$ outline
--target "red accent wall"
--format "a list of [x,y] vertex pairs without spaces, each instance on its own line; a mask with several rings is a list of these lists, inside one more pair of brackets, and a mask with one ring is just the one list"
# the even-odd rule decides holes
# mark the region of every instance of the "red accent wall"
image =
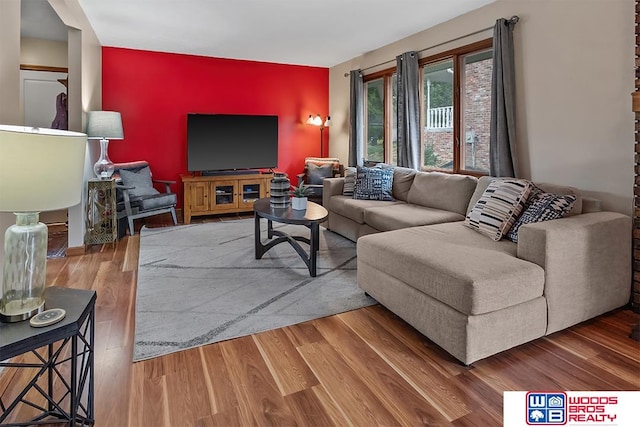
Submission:
[[[288,65],[116,48],[102,47],[102,88],[103,110],[121,111],[125,138],[121,141],[114,141],[109,144],[109,156],[114,163],[147,159],[156,178],[176,180],[178,184],[171,189],[179,194],[179,206],[182,206],[182,185],[178,176],[186,171],[186,113],[252,114],[277,115],[279,119],[279,139],[278,170],[286,172],[295,186],[295,175],[302,172],[305,156],[320,156],[320,137],[318,127],[304,124],[309,114],[328,115],[329,68]],[[328,152],[328,131],[324,132],[324,153]]]

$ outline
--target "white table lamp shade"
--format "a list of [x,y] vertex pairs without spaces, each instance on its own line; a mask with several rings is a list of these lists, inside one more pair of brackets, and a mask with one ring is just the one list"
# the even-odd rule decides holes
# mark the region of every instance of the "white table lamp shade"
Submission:
[[81,201],[83,186],[84,158],[86,150],[86,135],[81,133],[57,130],[16,126],[0,125],[0,211],[13,212],[36,212],[60,209],[76,205]]
[[84,162],[87,138],[85,134],[59,130],[0,125],[0,211],[14,212],[16,216],[16,224],[6,230],[4,243],[5,253],[2,287],[2,297],[0,301],[0,322],[18,322],[31,317],[43,309],[46,272],[47,238],[47,226],[38,221],[39,212],[64,208],[79,204],[82,198]]

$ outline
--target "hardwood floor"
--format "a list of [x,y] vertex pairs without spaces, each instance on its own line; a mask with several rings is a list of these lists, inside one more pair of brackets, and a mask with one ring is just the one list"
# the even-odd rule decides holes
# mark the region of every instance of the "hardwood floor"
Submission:
[[[263,333],[210,345],[132,364],[137,264],[140,237],[136,236],[123,238],[116,245],[92,246],[84,256],[49,259],[47,284],[97,290],[96,320],[95,389],[97,426],[145,426],[346,425],[406,425],[498,426],[502,424],[502,392],[506,390],[640,390],[640,343],[627,337],[631,327],[640,317],[629,310],[616,311],[465,367],[383,307],[374,306]],[[7,397],[24,379],[7,367],[0,375],[0,395]]]

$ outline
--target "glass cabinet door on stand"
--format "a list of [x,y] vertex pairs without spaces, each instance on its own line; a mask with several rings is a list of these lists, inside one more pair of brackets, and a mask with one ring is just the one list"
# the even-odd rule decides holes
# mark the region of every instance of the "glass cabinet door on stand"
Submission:
[[239,201],[239,206],[241,207],[252,208],[255,201],[262,197],[265,197],[262,182],[262,180],[243,180],[239,181],[240,190],[239,193],[240,198]]
[[237,181],[220,181],[212,184],[213,201],[213,205],[217,208],[234,208],[238,206],[237,199]]

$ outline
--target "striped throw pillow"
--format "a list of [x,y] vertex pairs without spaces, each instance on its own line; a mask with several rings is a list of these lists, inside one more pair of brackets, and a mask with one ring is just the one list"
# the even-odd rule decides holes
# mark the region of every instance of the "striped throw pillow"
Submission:
[[344,171],[344,176],[343,195],[353,197],[355,186],[357,172],[356,167],[347,167]]
[[471,228],[497,241],[501,239],[503,235],[507,233],[524,207],[527,198],[531,190],[531,184],[529,181],[517,179],[496,179],[490,183],[485,191],[476,204],[466,217],[465,224]]

